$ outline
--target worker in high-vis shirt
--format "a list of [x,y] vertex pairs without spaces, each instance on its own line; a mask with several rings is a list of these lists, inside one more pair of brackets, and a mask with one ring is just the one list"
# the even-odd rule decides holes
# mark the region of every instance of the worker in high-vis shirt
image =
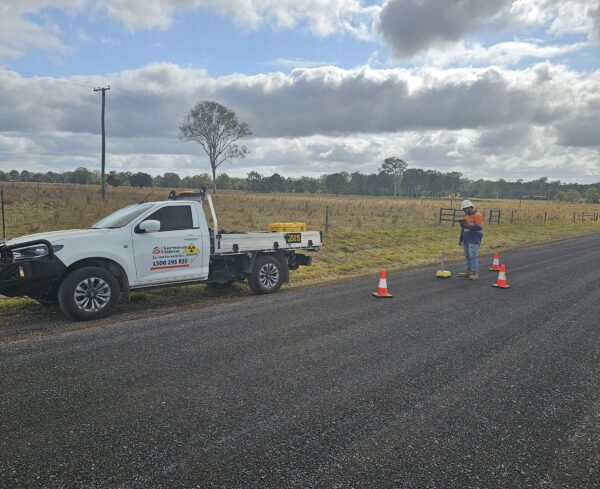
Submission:
[[483,216],[478,212],[473,204],[470,200],[464,200],[461,204],[461,208],[465,214],[464,218],[459,221],[461,225],[461,232],[459,242],[463,247],[466,260],[466,270],[458,274],[459,277],[466,277],[471,280],[479,280],[478,252],[483,238]]

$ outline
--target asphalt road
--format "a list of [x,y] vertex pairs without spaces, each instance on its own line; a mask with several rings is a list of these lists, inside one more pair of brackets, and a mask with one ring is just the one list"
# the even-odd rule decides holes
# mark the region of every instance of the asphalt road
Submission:
[[497,276],[486,270],[477,284],[461,279],[435,280],[430,269],[391,275],[389,282],[394,299],[379,300],[371,297],[378,278],[349,281],[324,287],[295,290],[233,304],[139,320],[0,346],[0,487],[5,488],[393,488],[600,488],[600,235],[503,255],[512,290],[496,290],[490,286]]

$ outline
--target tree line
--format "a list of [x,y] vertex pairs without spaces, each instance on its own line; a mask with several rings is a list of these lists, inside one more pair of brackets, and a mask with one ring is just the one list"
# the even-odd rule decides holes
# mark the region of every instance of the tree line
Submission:
[[[550,180],[544,177],[530,181],[487,180],[483,179],[474,180],[464,177],[461,173],[407,168],[399,174],[386,171],[383,164],[380,172],[371,174],[341,172],[314,177],[285,177],[277,173],[268,176],[252,171],[244,178],[228,176],[225,172],[216,176],[216,187],[225,190],[241,190],[260,193],[280,192],[285,193],[324,193],[337,195],[402,196],[432,198],[464,196],[482,198],[504,198],[575,201],[583,199],[593,202],[600,202],[600,182],[592,184],[563,183]],[[141,187],[184,188],[194,189],[213,184],[212,176],[207,173],[182,177],[176,173],[170,172],[154,176],[144,172],[112,171],[106,177],[107,184],[114,187],[124,186]],[[101,179],[99,172],[82,167],[73,171],[38,173],[13,170],[8,172],[0,171],[0,181],[62,183],[98,185]]]

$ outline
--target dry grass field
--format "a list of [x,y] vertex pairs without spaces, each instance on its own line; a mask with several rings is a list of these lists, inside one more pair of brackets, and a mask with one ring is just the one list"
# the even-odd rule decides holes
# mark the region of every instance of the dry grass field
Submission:
[[[281,194],[255,194],[224,192],[214,196],[220,227],[230,231],[266,230],[269,222],[292,221],[307,222],[309,229],[326,230],[326,209],[329,209],[329,226],[322,251],[314,255],[314,266],[302,268],[292,274],[291,286],[319,283],[372,273],[375,278],[378,269],[398,270],[436,264],[442,251],[446,252],[451,260],[460,259],[462,251],[457,245],[459,228],[447,223],[438,224],[439,207],[458,207],[458,201],[444,200]],[[106,201],[101,200],[98,187],[69,185],[5,183],[0,182],[0,189],[4,189],[8,235],[12,237],[52,230],[88,227],[100,218],[126,205],[138,202],[145,198],[149,201],[166,199],[168,189],[109,188]],[[483,261],[495,249],[504,250],[593,233],[600,232],[600,222],[581,221],[582,212],[600,213],[600,205],[518,200],[474,200],[479,209],[487,215],[490,209],[502,211],[501,224],[486,225],[482,249]],[[217,297],[202,286],[188,286],[133,294],[132,304],[125,306],[133,310],[145,309],[167,304],[212,302]],[[0,324],[10,322],[23,315],[40,314],[39,306],[25,299],[0,299]],[[229,296],[243,296],[249,293],[241,284],[229,292]]]

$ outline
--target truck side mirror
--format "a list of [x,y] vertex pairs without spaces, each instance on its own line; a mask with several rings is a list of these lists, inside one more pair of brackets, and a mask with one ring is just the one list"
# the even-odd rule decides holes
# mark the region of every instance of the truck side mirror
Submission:
[[135,232],[139,234],[151,233],[155,232],[159,232],[161,228],[161,223],[157,220],[145,220],[137,226]]

